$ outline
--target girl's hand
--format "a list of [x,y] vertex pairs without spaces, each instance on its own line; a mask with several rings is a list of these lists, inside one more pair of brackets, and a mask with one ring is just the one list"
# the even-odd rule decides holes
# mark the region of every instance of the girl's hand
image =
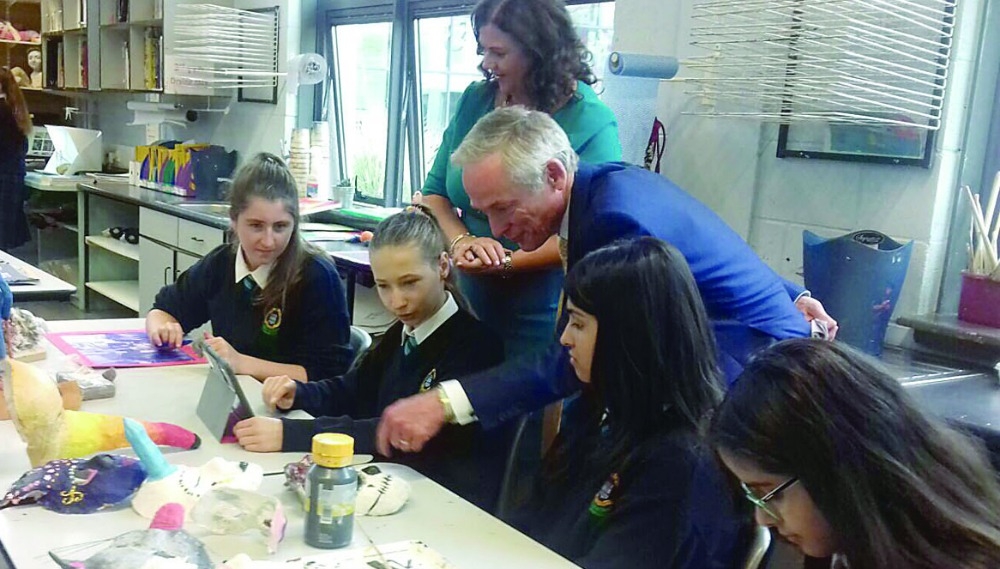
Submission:
[[235,374],[243,374],[247,372],[242,369],[243,355],[234,349],[224,338],[214,336],[206,332],[205,335],[205,343],[210,347],[225,361],[229,364]]
[[290,409],[294,401],[294,398],[298,383],[286,375],[280,376],[268,377],[264,382],[262,390],[263,401],[271,412],[278,408],[284,410]]
[[280,419],[265,417],[253,417],[238,422],[233,430],[238,442],[245,450],[253,452],[275,452],[282,450],[283,432],[283,424]]
[[[146,332],[152,344],[157,347],[173,348],[177,348],[181,346],[183,341],[184,332],[180,324],[171,316],[161,311],[153,311],[146,317]],[[153,312],[161,312],[158,314]]]
[[459,240],[455,245],[452,252],[452,258],[458,268],[465,270],[481,272],[481,268],[502,268],[503,260],[506,253],[501,243],[489,237],[470,237]]

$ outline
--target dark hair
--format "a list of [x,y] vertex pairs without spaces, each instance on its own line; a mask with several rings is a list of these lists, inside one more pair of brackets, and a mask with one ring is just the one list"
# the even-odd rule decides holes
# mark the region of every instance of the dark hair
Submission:
[[713,417],[707,431],[712,447],[753,463],[770,473],[797,477],[837,535],[842,553],[853,567],[918,568],[990,568],[1000,566],[1000,485],[982,453],[970,440],[920,411],[899,383],[868,358],[839,343],[807,339],[783,341],[761,353],[750,362]]
[[591,383],[584,386],[576,412],[580,422],[562,431],[544,462],[542,486],[579,482],[580,472],[592,472],[599,478],[583,482],[599,484],[613,470],[627,470],[632,456],[656,435],[675,431],[695,434],[699,423],[721,398],[721,379],[717,368],[715,340],[695,281],[682,254],[672,246],[649,236],[619,241],[589,253],[572,267],[565,281],[566,297],[577,307],[595,318],[598,325],[591,370]]
[[[30,136],[32,129],[31,117],[22,93],[11,71],[5,67],[0,67],[0,89],[6,96],[6,103],[11,111],[18,128],[25,137]],[[1,99],[0,104],[5,103]]]
[[575,265],[566,278],[565,288],[567,297],[577,307],[597,319],[598,329],[591,369],[592,384],[608,415],[609,426],[624,437],[636,440],[670,429],[680,428],[696,432],[701,419],[722,398],[714,338],[697,286],[683,255],[672,246],[651,236],[613,243],[590,253]]
[[[323,256],[322,252],[305,242],[301,236],[298,194],[296,183],[285,163],[278,157],[268,153],[258,153],[239,169],[233,181],[230,199],[230,218],[235,223],[240,215],[245,211],[254,197],[273,202],[280,201],[293,219],[292,235],[285,249],[278,258],[268,277],[268,283],[255,300],[256,305],[265,307],[284,306],[301,284],[305,267],[314,257]],[[240,254],[238,239],[232,239],[236,254]]]
[[[420,252],[426,262],[436,266],[442,254],[448,254],[445,234],[430,209],[422,205],[409,205],[402,211],[383,220],[376,228],[369,246],[372,253],[385,246],[415,246]],[[469,311],[469,307],[455,284],[453,272],[449,272],[444,286],[463,309]]]
[[[550,114],[559,108],[566,99],[576,93],[576,84],[578,80],[592,86],[596,81],[590,63],[592,56],[578,36],[565,5],[561,0],[481,0],[476,6],[472,14],[473,30],[478,44],[481,27],[491,24],[510,36],[520,45],[530,62],[530,69],[527,78],[526,92],[537,109]],[[480,64],[479,68],[487,79],[491,76]]]

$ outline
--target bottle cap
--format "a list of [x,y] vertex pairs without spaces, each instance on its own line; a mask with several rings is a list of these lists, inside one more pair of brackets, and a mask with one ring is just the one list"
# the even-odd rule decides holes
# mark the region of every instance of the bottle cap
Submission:
[[314,436],[312,440],[312,449],[313,461],[320,466],[330,468],[336,468],[349,466],[353,460],[354,439],[348,435],[337,433],[321,433]]

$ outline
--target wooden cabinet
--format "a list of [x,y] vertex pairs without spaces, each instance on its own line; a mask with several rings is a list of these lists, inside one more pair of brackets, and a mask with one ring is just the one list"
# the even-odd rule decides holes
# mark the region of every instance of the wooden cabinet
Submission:
[[101,90],[120,90],[150,92],[161,92],[163,88],[163,44],[164,0],[100,0]]
[[41,43],[40,33],[41,27],[41,12],[39,3],[21,0],[0,0],[0,67],[16,68],[23,72],[14,71],[16,79],[21,79],[18,86],[23,90],[41,89],[40,77],[38,86],[32,86],[30,78],[32,69],[29,63],[29,52],[39,51],[38,65],[40,65]]

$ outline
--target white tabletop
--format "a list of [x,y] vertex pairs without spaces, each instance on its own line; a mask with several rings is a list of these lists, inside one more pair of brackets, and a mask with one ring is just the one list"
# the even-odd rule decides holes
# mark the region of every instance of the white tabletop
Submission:
[[[567,561],[408,467],[383,463],[382,469],[407,479],[413,487],[409,503],[394,516],[355,519],[364,531],[355,531],[353,547],[368,546],[365,532],[378,545],[410,540],[422,540],[459,568],[480,569],[521,567],[544,568],[576,567]],[[174,422],[197,433],[202,439],[201,449],[167,454],[167,459],[176,464],[201,465],[214,456],[259,463],[267,473],[280,473],[286,463],[301,459],[302,453],[248,453],[236,445],[222,445],[208,433],[194,411],[207,373],[206,365],[118,370],[117,395],[111,399],[84,402],[82,410],[126,415],[145,420]],[[128,508],[82,516],[60,515],[33,505],[0,510],[0,541],[17,569],[57,567],[47,556],[48,550],[113,537],[128,531],[148,527],[148,522]],[[289,520],[286,536],[273,560],[284,560],[323,552],[305,545],[303,537],[304,516],[295,495],[284,488],[282,475],[268,475],[260,492],[280,497]],[[24,447],[9,421],[0,422],[0,488],[4,489],[30,467]],[[263,539],[251,532],[243,536],[211,536],[197,528],[187,529],[202,538],[214,560],[221,561],[243,551],[256,559],[267,559]],[[142,321],[138,319],[49,322],[51,331],[113,330],[142,329]],[[248,377],[239,378],[256,412],[262,410],[259,383]],[[63,356],[50,345],[48,358],[37,364],[55,370]]]
[[39,279],[38,281],[30,284],[16,285],[9,285],[16,300],[25,301],[29,300],[64,299],[77,291],[76,286],[66,282],[3,251],[0,251],[0,263],[6,263],[11,265],[26,276]]

